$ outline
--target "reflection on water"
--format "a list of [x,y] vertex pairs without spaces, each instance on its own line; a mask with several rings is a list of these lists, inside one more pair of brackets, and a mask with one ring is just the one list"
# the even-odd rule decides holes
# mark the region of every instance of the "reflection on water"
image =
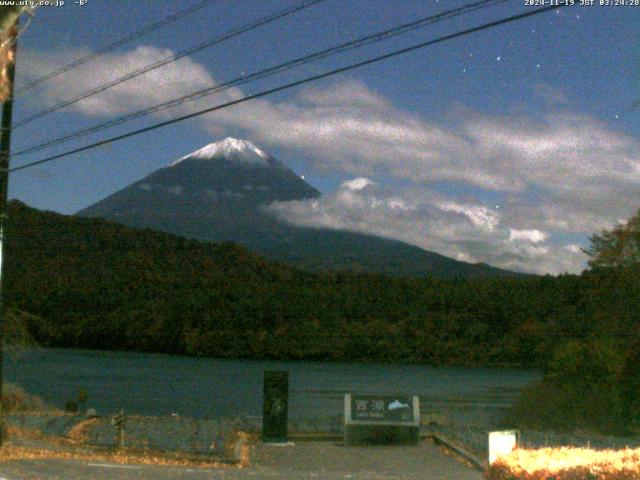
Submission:
[[87,406],[95,409],[101,414],[109,414],[123,409],[128,413],[163,416],[173,414],[197,417],[226,417],[242,415],[261,415],[262,379],[264,370],[283,369],[289,371],[290,387],[290,418],[314,418],[337,414],[342,410],[342,393],[403,393],[420,395],[423,409],[436,408],[443,403],[462,406],[500,406],[509,404],[518,390],[540,379],[540,373],[533,371],[480,368],[454,368],[411,365],[362,364],[310,361],[267,361],[191,358],[168,355],[64,349],[25,349],[5,359],[5,381],[18,384],[53,405],[63,407],[66,401],[76,399],[80,388],[87,390]]

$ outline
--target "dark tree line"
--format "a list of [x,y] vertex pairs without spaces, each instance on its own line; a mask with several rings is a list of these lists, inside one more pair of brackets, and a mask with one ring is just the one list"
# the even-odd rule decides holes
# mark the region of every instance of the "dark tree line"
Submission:
[[7,251],[6,299],[10,306],[42,318],[42,326],[32,325],[34,336],[45,345],[149,351],[194,355],[267,358],[311,358],[423,362],[437,364],[492,364],[544,366],[554,350],[569,339],[605,335],[624,346],[640,338],[638,316],[640,309],[639,270],[636,265],[615,269],[592,270],[576,276],[451,280],[428,278],[389,278],[378,275],[337,272],[314,274],[269,261],[233,244],[212,245],[148,230],[135,230],[97,219],[86,219],[37,211],[16,202],[11,204]]

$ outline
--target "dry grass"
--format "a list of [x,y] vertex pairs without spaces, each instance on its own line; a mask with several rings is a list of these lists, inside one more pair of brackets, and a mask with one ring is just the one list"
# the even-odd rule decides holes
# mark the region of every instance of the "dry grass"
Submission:
[[89,429],[101,421],[96,417],[83,420],[79,422],[75,425],[68,431],[67,436],[71,442],[81,444],[87,442],[88,434]]
[[490,466],[485,474],[484,478],[488,480],[634,480],[640,480],[640,449],[610,450],[595,450],[576,448],[547,448],[536,450],[517,449],[509,456],[500,459]]
[[126,450],[110,452],[86,452],[76,451],[39,449],[15,446],[10,444],[0,449],[0,463],[16,460],[34,460],[55,459],[98,462],[107,462],[119,464],[131,464],[165,466],[173,466],[209,468],[238,468],[238,466],[218,462],[202,461],[169,458],[149,452],[133,452]]
[[[221,462],[205,457],[200,457],[178,452],[174,453],[160,452],[149,449],[132,449],[114,450],[106,448],[91,447],[86,444],[88,430],[99,420],[95,418],[89,418],[80,422],[72,428],[65,437],[47,435],[39,431],[5,424],[5,431],[9,440],[0,451],[0,463],[20,459],[54,459],[148,465],[196,467],[205,468],[240,468],[248,466],[251,446],[255,441],[254,436],[241,432],[233,432],[226,453],[228,458],[236,458],[238,463]],[[12,413],[29,412],[29,415],[65,415],[62,411],[50,409],[39,397],[27,394],[23,389],[15,385],[5,384],[4,393],[4,402],[6,410]],[[31,443],[42,446],[42,448],[20,446]],[[234,445],[239,442],[237,451]]]
[[[83,432],[81,427],[74,438],[65,438],[46,435],[36,431],[7,425],[6,429],[8,436],[11,440],[0,449],[0,465],[4,462],[15,460],[48,460],[52,459],[81,461],[88,462],[107,462],[126,465],[130,464],[198,468],[241,468],[249,465],[249,438],[242,433],[237,433],[245,442],[242,447],[242,454],[239,462],[234,464],[182,456],[178,454],[174,455],[148,450],[126,449],[118,450],[91,448],[81,444]],[[47,448],[38,448],[18,446],[14,444],[17,438],[40,441]]]
[[53,408],[45,404],[45,402],[38,396],[28,394],[21,387],[8,383],[4,383],[2,393],[3,406],[7,414],[22,412],[49,412],[53,410]]

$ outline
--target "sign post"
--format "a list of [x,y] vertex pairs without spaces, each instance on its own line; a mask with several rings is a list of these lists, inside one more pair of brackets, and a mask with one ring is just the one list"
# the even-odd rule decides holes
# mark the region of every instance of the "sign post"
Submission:
[[288,439],[288,372],[284,371],[264,371],[263,410],[263,419],[262,438],[264,442],[275,443],[286,443]]
[[418,396],[404,395],[393,396],[373,395],[346,394],[344,403],[345,413],[345,445],[382,444],[397,444],[414,445],[419,442],[420,416],[419,401]]
[[84,388],[80,388],[78,394],[78,402],[80,414],[81,413],[85,411],[85,404],[87,396],[86,390]]
[[125,415],[122,409],[119,414],[112,417],[111,420],[111,424],[117,428],[117,449],[124,449],[125,445],[125,436],[124,429]]

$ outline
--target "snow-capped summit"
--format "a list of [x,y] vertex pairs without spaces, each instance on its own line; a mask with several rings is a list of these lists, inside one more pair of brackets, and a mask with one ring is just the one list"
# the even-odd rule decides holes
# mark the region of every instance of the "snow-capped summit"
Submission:
[[173,162],[170,166],[172,167],[188,159],[197,159],[206,160],[220,158],[241,163],[269,166],[275,164],[275,159],[249,141],[228,137],[221,141],[209,144]]

